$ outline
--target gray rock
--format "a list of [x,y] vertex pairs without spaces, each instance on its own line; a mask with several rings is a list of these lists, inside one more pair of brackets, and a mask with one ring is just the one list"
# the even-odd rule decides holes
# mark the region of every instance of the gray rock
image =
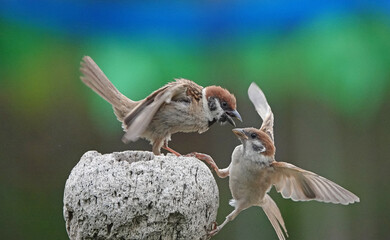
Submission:
[[152,152],[128,151],[102,155],[95,151],[89,151],[83,155],[81,159],[71,172],[66,182],[64,193],[64,214],[67,232],[71,240],[78,239],[206,239],[207,231],[211,230],[213,221],[215,221],[219,202],[217,185],[208,167],[202,162],[194,158],[169,156],[154,156]]

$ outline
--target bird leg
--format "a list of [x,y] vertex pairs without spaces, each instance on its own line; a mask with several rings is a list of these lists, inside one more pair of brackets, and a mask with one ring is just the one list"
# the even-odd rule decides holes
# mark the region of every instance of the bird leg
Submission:
[[215,235],[229,222],[235,219],[235,217],[244,209],[242,208],[237,208],[229,214],[226,218],[224,222],[218,226],[213,230],[208,233],[208,237],[211,237]]
[[169,147],[168,146],[168,145],[165,141],[164,144],[162,147],[164,149],[172,153],[178,157],[182,155]]
[[228,167],[224,169],[219,169],[215,162],[209,155],[201,153],[194,152],[186,155],[188,157],[194,157],[198,159],[206,162],[217,174],[220,178],[224,178],[228,176],[229,174],[229,167]]

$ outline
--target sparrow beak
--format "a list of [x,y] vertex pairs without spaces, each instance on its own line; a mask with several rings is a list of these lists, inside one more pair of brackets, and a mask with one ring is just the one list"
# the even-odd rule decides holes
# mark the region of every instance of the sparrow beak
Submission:
[[226,112],[228,116],[229,115],[230,117],[234,117],[236,118],[242,122],[242,119],[238,111],[236,110],[231,110],[233,111],[228,111]]
[[232,118],[228,115],[226,115],[226,119],[231,125],[235,127],[236,126],[235,123]]
[[241,121],[242,123],[242,119],[240,115],[237,110],[233,110],[231,111],[226,111],[225,113],[226,119],[231,125],[235,127],[236,125],[232,118],[233,117],[234,117]]
[[246,139],[244,140],[248,139],[248,138],[245,133],[243,129],[239,128],[236,128],[232,130],[235,135],[240,139],[242,140]]

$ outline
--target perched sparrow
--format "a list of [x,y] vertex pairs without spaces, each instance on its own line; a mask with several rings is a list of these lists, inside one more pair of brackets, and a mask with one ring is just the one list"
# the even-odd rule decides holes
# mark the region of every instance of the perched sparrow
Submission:
[[211,86],[204,88],[189,80],[183,79],[174,79],[177,81],[169,83],[152,93],[144,99],[139,101],[133,101],[128,98],[119,92],[93,60],[88,56],[84,56],[80,69],[83,74],[81,80],[89,87],[112,105],[115,114],[118,120],[122,122],[122,127],[126,132],[122,139],[126,143],[132,141],[136,141],[139,137],[149,140],[153,147],[153,153],[159,156],[161,147],[177,155],[181,155],[167,146],[172,134],[179,132],[196,132],[203,133],[215,122],[223,123],[228,122],[234,126],[233,116],[241,121],[241,117],[236,108],[236,98],[227,90],[218,86]]
[[262,125],[260,129],[251,128],[233,129],[234,133],[243,144],[236,147],[233,152],[231,165],[224,169],[219,169],[211,157],[207,155],[194,153],[195,157],[205,161],[214,169],[219,177],[224,178],[230,175],[229,184],[233,199],[228,203],[236,209],[227,216],[225,221],[215,229],[209,233],[211,237],[220,231],[223,226],[234,219],[241,211],[252,206],[261,206],[276,232],[280,240],[285,239],[282,228],[287,236],[287,231],[281,214],[276,204],[267,193],[274,185],[276,190],[281,193],[284,198],[290,198],[295,201],[307,201],[314,200],[329,203],[343,204],[345,205],[360,201],[357,196],[333,182],[314,173],[302,169],[288,163],[275,161],[275,150],[273,132],[273,114],[263,93],[257,85],[252,83],[248,91],[249,97],[263,121]]

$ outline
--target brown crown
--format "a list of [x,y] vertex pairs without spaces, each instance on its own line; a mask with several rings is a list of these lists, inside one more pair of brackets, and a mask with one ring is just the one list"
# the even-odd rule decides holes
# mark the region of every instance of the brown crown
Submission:
[[236,109],[236,100],[235,96],[228,91],[228,90],[223,88],[219,86],[210,86],[206,88],[206,96],[207,100],[209,97],[215,97],[221,100],[221,101],[225,101],[228,105],[229,106],[234,110]]

